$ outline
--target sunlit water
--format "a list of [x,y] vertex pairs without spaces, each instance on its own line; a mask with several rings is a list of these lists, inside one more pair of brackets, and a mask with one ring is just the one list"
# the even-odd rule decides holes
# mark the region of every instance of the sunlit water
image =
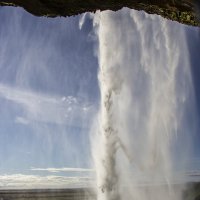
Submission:
[[[184,158],[177,154],[174,147],[179,137],[181,130],[184,129],[183,117],[188,101],[188,96],[193,94],[186,42],[185,43],[184,28],[176,23],[167,21],[157,16],[151,16],[144,13],[124,9],[123,11],[116,13],[108,11],[95,14],[94,19],[94,25],[99,43],[98,55],[99,67],[99,82],[101,94],[101,106],[95,123],[97,135],[92,137],[93,143],[93,154],[97,177],[97,188],[98,200],[120,200],[131,199],[144,200],[148,199],[157,200],[174,200],[181,199],[181,190],[175,190],[173,186],[176,174],[174,166],[181,163],[183,170],[187,163],[187,159],[189,142],[182,143],[185,147]],[[155,185],[163,185],[164,183],[165,187],[154,190]],[[146,186],[142,188],[139,186]]]

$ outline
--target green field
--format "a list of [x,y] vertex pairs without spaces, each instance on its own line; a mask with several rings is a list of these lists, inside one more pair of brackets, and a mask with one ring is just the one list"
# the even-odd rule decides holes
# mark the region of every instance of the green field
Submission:
[[[80,200],[78,199],[85,200],[95,200],[96,196],[92,189],[26,189],[28,190],[22,189],[24,190],[0,190],[0,200],[51,200]],[[183,200],[200,200],[200,183],[191,183],[189,184],[188,184],[184,192],[183,193]],[[178,189],[179,188],[183,186],[181,185],[174,185],[175,190],[177,186]],[[156,186],[156,189],[159,189],[160,186]]]
[[74,200],[79,199],[83,200],[90,199],[90,200],[95,199],[95,196],[91,189],[86,189],[30,189],[24,190],[26,189],[23,190],[0,190],[0,200],[28,200]]

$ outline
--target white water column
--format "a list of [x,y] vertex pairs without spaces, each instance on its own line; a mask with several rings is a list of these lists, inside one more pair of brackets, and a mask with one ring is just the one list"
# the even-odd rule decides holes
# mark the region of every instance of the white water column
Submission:
[[[193,90],[191,80],[188,55],[184,32],[184,27],[176,23],[165,20],[159,17],[127,9],[121,11],[116,13],[109,11],[94,14],[94,25],[99,42],[98,56],[99,66],[99,82],[101,94],[101,106],[98,117],[97,134],[93,146],[93,152],[97,176],[97,191],[99,200],[117,200],[134,199],[143,200],[150,199],[155,200],[180,199],[181,195],[180,191],[174,191],[172,185],[175,174],[173,166],[176,155],[174,155],[173,146],[177,137],[182,127],[182,119],[188,96],[191,95]],[[164,184],[167,186],[155,191],[148,185],[161,185]],[[141,188],[141,185],[146,186]]]

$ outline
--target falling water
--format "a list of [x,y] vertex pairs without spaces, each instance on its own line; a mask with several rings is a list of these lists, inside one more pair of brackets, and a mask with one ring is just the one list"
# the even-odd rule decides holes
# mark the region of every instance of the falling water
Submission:
[[[173,189],[172,185],[175,174],[173,166],[173,145],[180,131],[182,117],[188,96],[192,88],[186,44],[185,44],[183,27],[176,23],[165,20],[157,16],[151,16],[141,12],[132,11],[128,9],[124,9],[117,13],[109,11],[98,13],[94,16],[94,25],[99,43],[98,53],[99,67],[99,82],[101,94],[101,105],[98,118],[97,133],[95,141],[93,151],[97,175],[97,191],[99,200],[116,200],[133,199],[144,200],[148,199],[157,200],[161,200],[169,199],[173,200],[181,198],[181,194]],[[160,188],[154,191],[155,185],[159,185]],[[161,187],[162,183],[166,187]]]

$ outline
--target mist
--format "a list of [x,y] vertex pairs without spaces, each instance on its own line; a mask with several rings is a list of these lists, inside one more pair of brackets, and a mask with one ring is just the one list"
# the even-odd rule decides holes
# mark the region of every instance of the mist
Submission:
[[[99,82],[101,94],[101,106],[97,118],[98,122],[95,122],[96,130],[96,136],[93,137],[93,151],[94,163],[97,175],[97,189],[98,199],[104,199],[108,200],[117,199],[131,199],[135,198],[142,199],[181,199],[181,190],[173,190],[173,184],[178,183],[186,183],[188,177],[184,173],[190,164],[192,152],[192,141],[190,133],[196,131],[196,125],[195,121],[191,122],[197,116],[194,91],[187,45],[185,34],[185,27],[156,16],[151,16],[144,13],[126,9],[116,13],[108,11],[95,14],[93,22],[99,44],[98,52],[99,70]],[[149,189],[147,192],[137,187],[143,185],[153,186],[165,184],[168,187],[158,192]]]

